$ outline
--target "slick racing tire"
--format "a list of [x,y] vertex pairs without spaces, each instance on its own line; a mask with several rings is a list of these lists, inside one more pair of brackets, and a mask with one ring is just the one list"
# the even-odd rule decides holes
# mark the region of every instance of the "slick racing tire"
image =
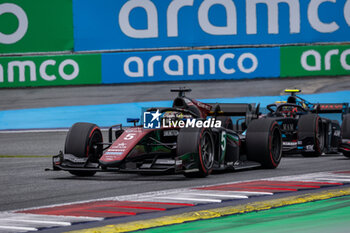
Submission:
[[214,144],[213,136],[211,130],[203,128],[201,129],[196,128],[194,129],[189,128],[181,129],[177,139],[177,155],[179,156],[187,154],[193,154],[197,163],[198,171],[192,172],[184,173],[185,176],[191,178],[202,178],[207,176],[211,173],[213,168],[215,151]]
[[310,152],[302,152],[303,157],[317,157],[321,155],[323,153],[325,145],[325,134],[324,129],[321,118],[318,115],[314,114],[309,114],[307,115],[301,116],[298,122],[298,141],[303,141],[307,138],[309,139],[309,143],[314,145],[314,151]]
[[[89,161],[94,162],[98,162],[98,160],[102,154],[102,146],[95,144],[103,141],[103,140],[101,131],[97,125],[89,123],[75,123],[70,129],[67,135],[65,143],[65,154],[71,154],[77,157],[89,157]],[[91,171],[70,171],[71,174],[78,176],[92,176],[97,172]]]
[[343,139],[350,139],[350,114],[346,114],[348,115],[345,115],[343,121],[342,120],[341,130],[341,134]]
[[[342,120],[341,131],[342,139],[350,139],[350,114],[346,114],[348,115],[345,115],[343,121]],[[345,151],[343,151],[343,155],[349,158],[350,158],[350,150],[349,152]]]
[[343,152],[345,151],[342,152],[345,157],[350,158],[350,152]]
[[233,126],[234,128],[233,123],[231,117],[225,116],[220,116],[216,117],[216,119],[217,121],[221,121],[221,127],[224,127],[222,128],[233,130]]
[[282,155],[282,136],[280,128],[277,122],[270,118],[265,118],[261,119],[253,120],[249,125],[246,134],[246,145],[248,160],[255,161],[261,163],[264,168],[274,169],[279,165]]

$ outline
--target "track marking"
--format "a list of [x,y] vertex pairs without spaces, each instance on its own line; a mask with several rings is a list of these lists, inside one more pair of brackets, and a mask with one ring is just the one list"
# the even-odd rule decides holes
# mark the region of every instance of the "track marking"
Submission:
[[[27,213],[23,214],[19,212],[24,210],[16,210],[18,211],[8,212],[0,212],[0,221],[3,219],[18,219],[35,220],[39,220],[39,221],[43,220],[43,216],[45,217],[45,221],[60,222],[72,222],[70,223],[79,222],[100,221],[104,219],[102,218],[90,217],[86,217],[66,216],[61,216],[47,215],[33,214]],[[33,208],[32,210],[36,209],[40,209],[38,208]]]
[[43,220],[45,221],[36,220],[20,219],[13,219],[7,218],[9,219],[4,218],[6,219],[0,219],[0,221],[4,221],[3,220],[7,221],[20,222],[31,223],[48,224],[53,225],[68,226],[73,225],[69,222],[63,222],[51,221],[47,221]]
[[239,199],[245,199],[249,198],[248,196],[238,195],[218,194],[201,193],[189,192],[187,193],[183,193],[181,194],[188,195],[193,195],[213,197],[219,197]]
[[343,178],[350,178],[350,175],[341,175],[333,174],[332,177]]
[[143,203],[154,204],[169,205],[180,206],[195,206],[194,204],[180,203],[175,203],[159,202],[145,202],[147,201],[143,202]]
[[173,200],[183,200],[187,201],[202,202],[206,202],[221,203],[222,201],[223,200],[213,199],[203,199],[195,198],[179,197],[174,197],[171,196],[167,197],[156,197],[160,199]]
[[350,179],[335,178],[316,178],[316,180],[322,180],[337,181],[346,182],[350,182]]
[[208,219],[220,217],[228,215],[239,214],[270,209],[290,205],[297,204],[326,199],[348,195],[350,195],[350,188],[342,190],[338,190],[330,192],[329,191],[325,191],[314,194],[308,194],[276,199],[267,201],[257,202],[250,203],[233,207],[228,207],[206,210],[186,213],[177,215],[161,217],[159,218],[145,220],[113,225],[109,225],[102,227],[86,229],[76,231],[72,231],[69,233],[86,233],[107,232],[111,233],[118,232],[127,232],[147,229],[149,228],[165,226],[204,219]]
[[106,205],[101,205],[98,207],[109,207],[116,208],[135,209],[148,210],[152,210],[163,211],[168,210],[165,208],[160,208],[152,207],[148,207],[132,206],[122,206]]
[[115,211],[99,210],[84,210],[83,212],[99,213],[117,214],[126,215],[135,215],[138,213],[132,212],[125,212]]
[[10,226],[6,226],[0,225],[0,229],[16,230],[23,231],[35,231],[39,230],[37,228],[29,227],[22,227]]
[[[214,190],[204,190],[207,191],[215,191],[216,193],[220,192],[225,193],[230,193],[234,195],[234,194],[252,196],[270,195],[271,195],[275,194],[271,192],[262,192],[246,191],[230,191]],[[196,188],[195,190],[197,190]]]
[[[256,180],[240,181],[228,183],[188,188],[176,189],[113,197],[76,202],[54,205],[33,208],[15,211],[11,213],[0,213],[0,225],[9,225],[5,218],[21,218],[25,221],[11,221],[12,225],[16,225],[26,228],[26,224],[40,229],[50,227],[64,227],[62,224],[53,224],[59,222],[65,222],[69,224],[85,222],[95,220],[101,220],[111,217],[119,217],[142,214],[149,212],[160,211],[165,211],[169,209],[188,206],[195,206],[201,204],[220,203],[225,200],[246,199],[254,196],[271,195],[275,193],[296,191],[299,189],[313,189],[334,186],[340,186],[344,183],[350,183],[350,176],[333,172],[319,172],[301,175],[278,177],[260,180]],[[212,213],[214,217],[223,216],[220,212],[207,212],[199,213],[200,219],[211,218]],[[249,206],[247,210],[241,209],[235,213],[242,213],[254,210],[255,206]],[[271,206],[272,209],[278,204]],[[46,225],[52,223],[52,226]],[[15,230],[18,231],[26,231],[24,230]],[[32,222],[24,222],[28,220]],[[325,181],[317,180],[321,179]]]
[[349,174],[350,176],[350,171],[342,171],[338,172],[331,172],[334,174]]
[[240,185],[234,184],[228,185],[208,186],[209,187],[199,188],[199,190],[212,190],[231,191],[248,191],[253,190],[257,192],[259,191],[257,190],[276,192],[281,192],[298,191],[298,189],[290,188],[280,188],[275,186],[271,187],[273,185],[267,186],[269,185],[262,186],[264,185],[257,186],[259,185],[248,185],[244,184]]

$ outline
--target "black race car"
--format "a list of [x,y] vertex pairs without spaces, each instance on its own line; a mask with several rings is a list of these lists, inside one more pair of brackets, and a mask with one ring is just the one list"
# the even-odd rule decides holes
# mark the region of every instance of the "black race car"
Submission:
[[[184,96],[191,89],[180,88],[172,91],[179,93],[173,102],[172,107],[146,109],[143,125],[137,125],[139,119],[128,119],[134,123],[134,127],[124,127],[120,124],[109,128],[109,141],[104,141],[99,127],[90,123],[77,123],[72,126],[67,134],[64,151],[53,157],[53,169],[66,171],[78,176],[91,176],[98,172],[134,172],[143,174],[150,173],[182,173],[187,177],[204,177],[208,175],[214,170],[234,170],[261,166],[265,168],[276,168],[280,161],[282,153],[282,136],[279,124],[273,118],[258,119],[254,106],[250,104],[214,104],[202,103]],[[234,131],[231,116],[241,116],[249,125],[244,132]]]
[[[323,153],[333,153],[342,152],[345,156],[350,157],[350,124],[349,103],[319,103],[315,104],[309,102],[297,95],[302,90],[294,89],[288,89],[284,91],[290,94],[286,102],[277,102],[267,106],[268,113],[259,117],[274,119],[277,121],[281,127],[283,142],[283,153],[300,153],[305,156],[319,156]],[[342,124],[341,126],[337,120],[332,120],[328,118],[322,117],[325,114],[333,114],[335,113],[341,114],[342,118]]]

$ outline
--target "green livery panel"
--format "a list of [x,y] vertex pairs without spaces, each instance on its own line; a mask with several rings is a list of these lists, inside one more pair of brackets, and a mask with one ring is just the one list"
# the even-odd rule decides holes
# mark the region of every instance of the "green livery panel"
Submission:
[[69,55],[47,56],[8,57],[0,57],[0,87],[19,87],[42,86],[80,85],[91,84],[101,84],[101,54],[94,54],[92,55]]
[[321,45],[319,46],[299,46],[281,47],[281,77],[315,76],[325,76],[346,75],[350,75],[350,45]]

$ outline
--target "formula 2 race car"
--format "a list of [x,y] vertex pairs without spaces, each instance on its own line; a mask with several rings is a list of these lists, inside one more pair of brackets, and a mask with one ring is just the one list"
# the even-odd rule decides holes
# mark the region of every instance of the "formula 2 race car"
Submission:
[[[280,128],[276,121],[270,118],[264,119],[255,119],[257,115],[254,106],[250,104],[206,104],[186,97],[184,93],[192,90],[181,88],[170,91],[179,93],[173,102],[173,106],[164,108],[151,108],[144,112],[144,125],[137,125],[139,119],[128,119],[128,122],[134,123],[134,127],[124,127],[120,124],[109,127],[109,142],[104,142],[100,128],[94,124],[88,123],[77,123],[72,126],[67,134],[64,151],[53,157],[53,169],[67,171],[76,176],[91,176],[98,172],[123,172],[147,174],[167,174],[182,173],[187,177],[204,177],[208,175],[214,170],[234,170],[257,167],[261,166],[265,168],[276,168],[281,160],[282,150],[282,140]],[[248,129],[240,133],[233,130],[233,123],[230,116],[243,116],[246,122],[250,122]]]
[[[350,157],[350,124],[349,103],[319,103],[315,104],[309,102],[297,95],[302,90],[294,89],[286,89],[285,92],[290,94],[286,102],[278,102],[268,105],[267,108],[269,112],[263,117],[275,119],[279,124],[282,132],[283,144],[283,153],[300,153],[307,157],[314,156],[319,156],[323,153],[333,153],[342,152],[345,156]],[[333,120],[323,117],[327,113],[330,118],[333,113],[341,114],[342,118],[342,123],[341,127],[337,120]]]

